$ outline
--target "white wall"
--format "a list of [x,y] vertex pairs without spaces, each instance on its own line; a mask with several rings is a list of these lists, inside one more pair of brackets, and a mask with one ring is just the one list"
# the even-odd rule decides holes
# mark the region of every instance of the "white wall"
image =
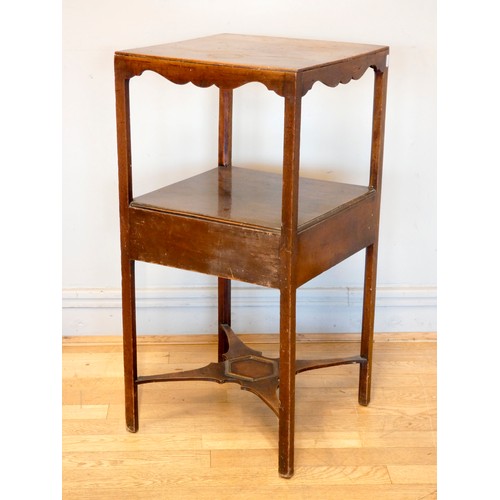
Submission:
[[[63,335],[120,334],[120,300],[119,229],[113,69],[113,51],[226,32],[296,37],[390,45],[391,51],[389,81],[378,282],[379,294],[376,321],[376,331],[434,331],[436,327],[436,8],[434,0],[380,0],[254,1],[246,3],[224,0],[63,0]],[[174,85],[153,73],[132,80],[133,148],[135,195],[213,167],[217,158],[217,89]],[[303,100],[302,174],[310,177],[366,183],[372,87],[371,71],[358,81],[332,89],[317,83]],[[140,263],[137,276],[140,333],[212,333],[215,329],[215,278]],[[298,297],[298,329],[304,332],[353,331],[359,329],[363,258],[360,253],[303,286]],[[235,90],[233,162],[237,165],[279,171],[282,151],[282,100],[256,83]],[[235,322],[240,331],[276,332],[278,304],[274,291],[235,284]]]

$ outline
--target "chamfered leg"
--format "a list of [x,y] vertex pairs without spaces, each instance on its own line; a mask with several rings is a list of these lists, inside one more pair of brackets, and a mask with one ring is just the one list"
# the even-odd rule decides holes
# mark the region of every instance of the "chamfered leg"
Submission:
[[298,85],[293,94],[285,98],[283,169],[282,208],[282,227],[280,249],[280,360],[279,395],[280,404],[279,413],[279,473],[281,477],[289,478],[293,475],[294,465],[294,430],[295,408],[295,379],[296,331],[297,243],[299,180],[300,132],[301,110],[301,91]]
[[120,223],[121,255],[123,343],[125,398],[125,409],[127,429],[132,432],[137,432],[138,426],[137,358],[136,325],[135,288],[135,262],[129,257],[128,250],[129,226],[129,205],[132,199],[132,181],[129,90],[129,77],[115,60],[115,83],[116,105],[119,187]]
[[366,361],[360,365],[360,374],[358,400],[361,405],[369,405],[371,393],[371,380],[374,324],[376,287],[379,224],[384,141],[385,118],[387,91],[388,67],[374,71],[374,93],[372,127],[372,141],[370,167],[370,187],[377,191],[377,207],[372,221],[376,226],[376,234],[375,241],[366,248],[362,330],[360,354]]
[[[232,144],[232,115],[233,89],[221,89],[219,92],[219,121],[218,162],[219,168],[224,169],[231,168]],[[218,362],[224,361],[224,355],[227,351],[229,347],[225,331],[222,325],[231,325],[231,279],[218,277]],[[231,180],[230,176],[225,176],[225,183],[230,185],[219,184],[219,189],[227,190],[231,190]]]
[[295,409],[295,360],[296,350],[295,346],[296,336],[296,290],[290,286],[280,290],[280,360],[279,393],[280,406],[279,411],[279,473],[281,477],[288,478],[292,477],[294,469],[294,431]]

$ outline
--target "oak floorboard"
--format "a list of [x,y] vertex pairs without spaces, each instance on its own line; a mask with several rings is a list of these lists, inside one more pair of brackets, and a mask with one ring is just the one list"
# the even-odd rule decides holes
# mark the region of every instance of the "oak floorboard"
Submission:
[[272,498],[276,500],[303,500],[336,498],[340,499],[359,500],[437,500],[436,487],[429,485],[342,485],[314,486],[314,490],[309,486],[270,486],[257,484],[248,487],[218,486],[186,486],[181,488],[177,486],[173,491],[171,487],[159,485],[153,485],[149,487],[137,487],[125,491],[122,487],[114,488],[100,489],[98,494],[86,488],[73,488],[64,496],[64,500],[149,500],[156,499],[163,500],[176,499],[211,500],[215,498],[223,500],[232,500],[236,498],[244,500],[267,499]]

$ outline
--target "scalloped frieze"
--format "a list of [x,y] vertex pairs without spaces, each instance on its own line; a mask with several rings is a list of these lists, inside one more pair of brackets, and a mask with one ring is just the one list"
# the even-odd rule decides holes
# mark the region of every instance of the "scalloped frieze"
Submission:
[[161,75],[175,84],[183,85],[190,83],[202,88],[206,88],[214,85],[220,88],[234,89],[251,82],[262,83],[269,90],[273,91],[281,97],[293,96],[298,88],[303,97],[312,87],[318,81],[330,87],[334,87],[341,83],[346,84],[352,80],[358,80],[370,67],[377,71],[383,72],[386,68],[387,52],[383,51],[377,54],[369,54],[362,58],[355,58],[352,62],[345,61],[301,72],[267,70],[263,69],[256,70],[251,68],[225,66],[223,72],[219,71],[219,65],[208,65],[189,63],[176,64],[171,61],[167,64],[158,59],[146,59],[130,56],[115,56],[115,70],[117,77],[128,79],[140,75],[145,71],[152,71]]
[[335,87],[340,84],[346,84],[353,80],[357,80],[361,78],[369,68],[382,72],[386,70],[387,52],[382,52],[374,59],[374,55],[366,56],[361,60],[358,58],[349,65],[344,62],[333,65],[326,66],[322,68],[310,70],[303,73],[302,86],[302,97],[308,92],[316,82],[320,82],[329,87]]
[[193,63],[176,64],[171,62],[164,64],[138,58],[128,57],[116,57],[115,62],[115,73],[122,78],[130,78],[141,75],[145,71],[152,71],[164,77],[173,83],[182,85],[190,83],[202,88],[206,88],[214,85],[220,88],[234,89],[251,82],[262,83],[268,89],[283,97],[292,92],[295,85],[295,74],[291,73],[261,70],[257,74],[254,70],[238,67],[225,67],[224,72],[220,72],[217,65],[210,66]]

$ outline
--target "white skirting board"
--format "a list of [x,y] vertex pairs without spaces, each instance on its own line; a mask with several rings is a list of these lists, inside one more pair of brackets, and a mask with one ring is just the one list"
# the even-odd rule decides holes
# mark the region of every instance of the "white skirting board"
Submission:
[[[136,293],[137,321],[137,333],[147,335],[208,334],[217,332],[217,287],[173,287],[157,289],[138,289]],[[297,333],[355,333],[360,331],[363,293],[361,288],[303,288],[297,290]],[[437,287],[410,287],[378,286],[377,291],[375,332],[436,332]],[[85,335],[120,335],[122,330],[121,321],[121,293],[119,289],[64,289],[62,303],[62,336]],[[272,289],[234,285],[232,293],[232,326],[236,333],[275,333],[279,331],[279,291]]]

